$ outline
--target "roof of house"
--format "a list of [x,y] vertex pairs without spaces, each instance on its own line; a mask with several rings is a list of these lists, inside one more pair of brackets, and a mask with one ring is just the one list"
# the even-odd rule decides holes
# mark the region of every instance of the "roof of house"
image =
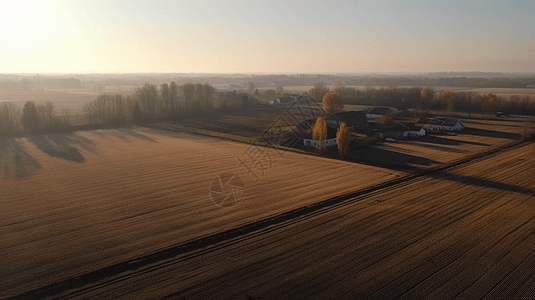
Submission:
[[447,127],[455,126],[456,123],[460,121],[460,119],[454,118],[436,117],[434,117],[429,123],[429,125],[448,126]]
[[[338,130],[332,127],[327,126],[328,136],[327,134],[327,139],[337,138],[336,137],[337,131]],[[312,132],[311,132],[304,136],[304,139],[313,139],[313,137]]]
[[416,125],[410,127],[410,131],[419,131],[423,129],[423,127],[419,126],[414,126]]
[[383,115],[387,114],[396,109],[389,107],[376,107],[374,108],[368,112],[368,114]]
[[391,125],[384,128],[385,131],[388,132],[404,132],[409,131],[409,127],[408,127],[401,123],[396,123],[398,124]]
[[295,126],[303,130],[307,130],[311,129],[314,125],[316,121],[316,119],[306,119],[308,120],[303,120]]
[[428,123],[432,120],[429,118],[421,118],[415,123],[418,124],[430,124]]

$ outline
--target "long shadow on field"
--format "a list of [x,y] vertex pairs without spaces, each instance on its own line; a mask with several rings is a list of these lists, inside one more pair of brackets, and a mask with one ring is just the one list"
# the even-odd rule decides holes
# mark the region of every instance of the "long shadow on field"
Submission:
[[87,151],[94,153],[96,152],[96,148],[95,143],[88,138],[71,132],[72,133],[60,133],[40,135],[35,135],[28,138],[28,140],[40,150],[52,157],[74,162],[81,163],[85,162],[85,158],[81,152],[75,147],[80,147]]
[[410,143],[413,145],[424,148],[430,149],[447,152],[460,153],[464,153],[467,152],[456,148],[447,147],[436,144],[430,143],[426,143],[416,142],[414,143]]
[[522,136],[518,133],[514,133],[499,131],[482,129],[467,127],[458,133],[464,135],[469,135],[487,137],[501,138],[506,139],[517,140],[521,138]]
[[505,183],[483,178],[456,174],[439,172],[440,173],[432,173],[425,176],[427,176],[438,179],[452,181],[468,185],[471,185],[499,189],[505,191],[520,193],[530,196],[535,196],[535,190],[523,187]]
[[425,143],[436,144],[450,146],[459,146],[464,144],[480,146],[491,146],[490,144],[477,142],[469,141],[463,141],[452,139],[437,136],[431,135],[425,137],[418,140],[419,141]]
[[[351,152],[347,158],[354,162],[372,165],[397,170],[405,170],[420,171],[421,167],[441,164],[441,163],[431,159],[397,151],[393,151],[378,147],[371,146],[364,150]],[[329,151],[337,151],[337,149],[332,149]],[[334,152],[333,155],[337,155]]]
[[151,142],[156,143],[157,141],[151,137],[135,130],[135,129],[127,127],[121,127],[123,128],[118,128],[107,130],[92,131],[91,134],[99,135],[104,138],[108,138],[108,137],[121,139],[125,141],[129,141],[134,138],[140,139]]
[[26,146],[15,139],[11,138],[7,139],[0,139],[0,179],[4,181],[17,181],[24,180],[37,173],[42,167],[38,160],[31,156],[26,150]]

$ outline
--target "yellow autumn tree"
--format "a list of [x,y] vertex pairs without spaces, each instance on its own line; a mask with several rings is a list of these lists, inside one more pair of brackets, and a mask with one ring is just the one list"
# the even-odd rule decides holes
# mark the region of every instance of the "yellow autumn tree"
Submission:
[[450,91],[446,91],[442,93],[442,96],[444,100],[447,104],[447,111],[449,116],[453,116],[455,112],[455,100],[454,93]]
[[324,110],[328,113],[334,113],[342,111],[344,107],[342,100],[339,94],[335,92],[329,92],[324,95],[323,100],[323,106]]
[[488,114],[492,116],[495,115],[498,110],[499,104],[498,106],[498,101],[497,96],[491,93],[483,95],[483,99],[484,111]]
[[325,120],[321,117],[319,117],[316,121],[313,128],[313,138],[316,143],[316,146],[322,153],[325,149],[325,142],[327,138],[328,133],[327,128],[327,124]]
[[339,128],[336,135],[337,139],[338,148],[340,155],[345,156],[349,151],[351,139],[351,135],[350,128],[344,123],[342,123]]

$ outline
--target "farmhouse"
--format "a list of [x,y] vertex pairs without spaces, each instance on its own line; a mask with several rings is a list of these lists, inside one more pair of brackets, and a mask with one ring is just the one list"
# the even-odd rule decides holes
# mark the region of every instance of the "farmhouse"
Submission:
[[397,123],[397,124],[386,126],[382,135],[385,138],[389,138],[398,139],[406,137],[409,135],[410,129],[409,127],[401,123]]
[[460,119],[454,118],[435,117],[429,122],[428,126],[428,130],[433,131],[448,131],[461,130],[465,127],[463,123]]
[[368,126],[366,115],[363,111],[345,111],[337,113],[331,115],[325,119],[327,124],[332,126],[339,127],[343,123],[350,127],[354,129],[366,129]]
[[398,113],[398,110],[394,108],[390,107],[376,107],[374,108],[366,114],[366,117],[369,119],[378,119],[385,115],[390,116],[394,115],[394,114]]
[[[327,126],[327,131],[328,133],[327,138],[325,141],[325,147],[330,147],[335,146],[337,145],[337,141],[336,136],[337,131],[334,127]],[[312,132],[310,132],[303,138],[303,142],[305,146],[309,146],[316,147],[317,145],[316,141],[313,138]]]
[[463,130],[464,126],[463,122],[459,119],[455,118],[435,117],[431,119],[421,118],[416,124],[422,126],[426,129],[430,131],[448,131]]
[[425,136],[426,132],[424,128],[423,127],[414,125],[415,126],[411,126],[408,132],[408,136],[411,137],[418,137]]

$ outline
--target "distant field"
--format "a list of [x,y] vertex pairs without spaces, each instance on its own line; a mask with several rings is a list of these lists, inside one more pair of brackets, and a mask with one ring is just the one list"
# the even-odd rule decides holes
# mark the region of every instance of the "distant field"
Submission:
[[[27,138],[0,139],[0,222],[2,261],[0,298],[8,297],[113,264],[145,255],[204,236],[219,232],[342,194],[374,185],[402,176],[404,172],[288,152],[281,157],[270,149],[272,161],[263,160],[264,174],[257,166],[254,170],[259,177],[258,182],[237,159],[248,160],[245,152],[252,153],[249,145],[179,133],[136,128],[31,136]],[[235,207],[220,208],[211,200],[209,191],[212,181],[223,172],[231,172],[241,177],[245,184],[245,196]]]
[[[436,86],[417,86],[420,87],[428,87],[432,88],[436,91],[444,91],[448,90],[456,92],[466,92],[487,93],[491,93],[507,98],[513,95],[525,96],[523,95],[535,96],[535,89],[531,89],[525,88],[526,89],[514,88],[489,88],[467,87],[458,87]],[[283,87],[285,92],[296,93],[301,93],[310,90],[314,86],[286,86],[288,87]],[[348,85],[343,85],[347,87],[351,87],[362,90],[366,90],[366,86]],[[333,91],[338,85],[326,85]],[[384,86],[368,86],[371,88],[389,88]],[[411,88],[415,86],[397,86],[400,88]],[[260,88],[259,88],[260,91],[263,91],[269,88]],[[273,89],[276,87],[269,87]]]
[[16,104],[21,107],[28,101],[34,101],[37,105],[48,102],[54,102],[56,113],[60,113],[63,108],[69,109],[74,113],[82,113],[83,106],[87,103],[96,99],[101,94],[116,94],[131,95],[134,91],[134,87],[126,86],[128,87],[105,87],[102,91],[90,89],[57,89],[35,90],[0,90],[0,103],[5,102],[11,102]]

